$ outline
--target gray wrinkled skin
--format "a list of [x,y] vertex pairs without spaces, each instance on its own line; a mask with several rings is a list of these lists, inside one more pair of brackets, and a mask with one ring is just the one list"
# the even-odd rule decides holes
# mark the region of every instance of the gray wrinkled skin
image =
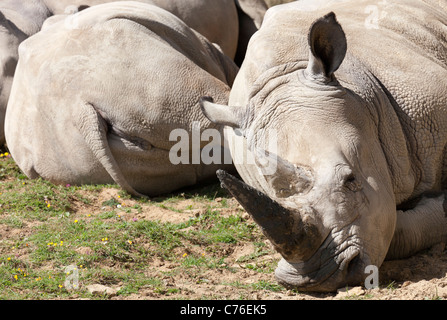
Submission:
[[24,41],[19,48],[19,59],[6,115],[5,130],[7,144],[15,161],[24,173],[31,178],[41,177],[59,184],[116,183],[134,195],[155,195],[164,193],[214,177],[216,168],[233,166],[193,164],[173,165],[169,159],[169,150],[178,141],[168,141],[171,130],[184,129],[191,135],[192,121],[200,121],[202,130],[221,127],[210,123],[202,114],[198,102],[200,96],[213,95],[222,103],[227,103],[231,85],[238,70],[237,66],[215,46],[172,14],[156,6],[135,2],[116,2],[92,7],[77,14],[77,29],[67,28],[63,21],[57,22]]
[[[239,66],[242,60],[250,37],[259,27],[267,8],[263,0],[213,0],[212,6],[208,0],[134,0],[139,2],[156,5],[174,14],[184,21],[188,26],[205,36],[208,40],[219,45],[225,54],[236,61]],[[4,144],[4,118],[14,73],[18,58],[18,47],[22,41],[41,30],[44,25],[48,26],[61,20],[65,20],[67,25],[74,22],[65,19],[71,14],[89,7],[115,1],[113,0],[0,0],[0,144]]]
[[[347,285],[361,285],[368,265],[380,266],[384,260],[406,257],[447,239],[447,221],[445,199],[446,180],[447,106],[447,1],[441,1],[328,1],[313,1],[301,0],[269,9],[260,29],[251,39],[245,59],[230,94],[229,107],[203,100],[202,107],[207,117],[216,123],[225,124],[233,159],[244,182],[237,182],[220,173],[221,180],[228,190],[247,190],[232,193],[257,221],[261,217],[270,217],[274,227],[268,222],[259,223],[264,233],[284,258],[278,265],[275,276],[282,285],[304,291],[332,291]],[[255,159],[260,157],[256,150],[269,150],[268,160],[276,163],[277,169],[274,174],[264,175],[260,165],[247,162],[244,150]],[[252,207],[256,196],[269,196],[276,205]],[[268,143],[272,131],[276,132],[278,144],[275,150]],[[284,244],[283,234],[291,234],[289,242]],[[266,210],[275,211],[279,204],[285,208],[266,214]],[[295,222],[291,223],[287,217],[294,216]]]

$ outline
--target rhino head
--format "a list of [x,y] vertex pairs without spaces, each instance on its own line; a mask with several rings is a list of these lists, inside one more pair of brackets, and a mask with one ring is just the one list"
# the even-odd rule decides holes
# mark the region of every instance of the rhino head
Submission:
[[[330,13],[314,22],[308,34],[309,59],[299,67],[280,73],[272,73],[270,78],[261,80],[262,84],[252,93],[246,106],[224,106],[213,103],[209,97],[201,100],[202,110],[211,121],[225,125],[233,160],[243,153],[253,154],[254,163],[239,161],[235,165],[244,182],[223,171],[217,171],[222,184],[233,195],[253,218],[282,257],[275,272],[277,280],[285,286],[303,291],[329,292],[348,285],[360,285],[366,276],[365,269],[368,265],[380,266],[385,257],[394,232],[396,220],[396,209],[391,178],[377,130],[377,116],[361,97],[341,85],[334,74],[345,58],[347,50],[346,37],[334,14]],[[266,140],[267,133],[275,133],[277,144],[274,149]],[[263,172],[261,163],[273,163],[275,170],[271,172]],[[244,140],[241,145],[233,141],[233,137]]]

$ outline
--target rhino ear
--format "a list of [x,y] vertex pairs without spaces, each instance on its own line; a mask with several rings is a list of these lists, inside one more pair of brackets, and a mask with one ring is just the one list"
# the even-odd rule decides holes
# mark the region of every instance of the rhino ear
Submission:
[[214,103],[212,97],[202,97],[199,101],[200,106],[203,113],[210,121],[217,124],[226,125],[235,128],[241,128],[244,118],[245,108],[227,106]]
[[307,72],[314,76],[322,76],[331,79],[332,75],[340,66],[346,54],[347,44],[345,34],[341,26],[337,21],[334,13],[330,11],[330,13],[315,21],[312,25],[309,32],[308,39],[310,50],[310,57]]

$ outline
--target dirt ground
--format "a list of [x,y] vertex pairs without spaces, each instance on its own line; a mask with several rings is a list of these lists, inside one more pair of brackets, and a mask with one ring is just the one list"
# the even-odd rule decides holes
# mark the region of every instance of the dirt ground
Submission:
[[[211,270],[202,275],[200,282],[194,277],[188,277],[181,273],[175,276],[165,276],[163,272],[176,267],[172,263],[164,261],[155,261],[146,275],[162,277],[167,287],[180,289],[178,294],[169,295],[169,299],[200,299],[204,297],[214,297],[220,299],[286,300],[336,300],[341,299],[422,300],[447,299],[447,253],[445,244],[440,244],[426,251],[404,260],[386,261],[379,269],[379,287],[371,290],[360,287],[349,288],[332,294],[309,294],[283,290],[279,292],[268,290],[260,290],[241,288],[225,284],[239,282],[243,285],[258,283],[263,280],[275,283],[273,274],[261,273],[245,268],[243,263],[237,263],[238,258],[245,256],[253,252],[255,244],[249,243],[240,243],[236,245],[223,245],[222,252],[226,262],[232,270]],[[146,208],[135,217],[139,219],[151,219],[179,223],[190,217],[184,213],[178,213],[161,208],[150,207],[150,209]],[[127,297],[117,296],[110,299],[166,299],[165,295],[155,293],[151,290],[140,290],[139,294],[133,294]],[[280,255],[272,252],[272,254],[258,257],[256,263],[261,265],[279,261]],[[226,215],[234,214],[238,204],[234,199],[230,199],[230,205],[228,209],[221,209],[221,214]],[[105,190],[97,200],[98,204],[114,195],[115,190]],[[179,208],[185,208],[190,205],[189,200],[183,200],[176,204]],[[190,216],[200,214],[200,210],[191,210]],[[127,219],[132,219],[132,215],[127,215]],[[251,219],[246,213],[247,222]],[[85,210],[92,210],[91,206]],[[77,210],[82,211],[82,206]]]

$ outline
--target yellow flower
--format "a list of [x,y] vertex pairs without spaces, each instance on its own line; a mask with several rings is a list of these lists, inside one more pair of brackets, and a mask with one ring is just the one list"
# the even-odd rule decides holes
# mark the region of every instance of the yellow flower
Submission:
[[9,257],[6,259],[9,261],[12,259]]
[[74,223],[78,223],[78,220],[74,220]]
[[132,244],[132,241],[130,240],[126,241],[130,244]]
[[63,286],[64,285],[59,285],[59,288],[62,288]]
[[189,254],[185,253],[184,252],[183,257],[185,257]]
[[18,280],[18,276],[16,275],[14,275],[14,279],[17,280]]

